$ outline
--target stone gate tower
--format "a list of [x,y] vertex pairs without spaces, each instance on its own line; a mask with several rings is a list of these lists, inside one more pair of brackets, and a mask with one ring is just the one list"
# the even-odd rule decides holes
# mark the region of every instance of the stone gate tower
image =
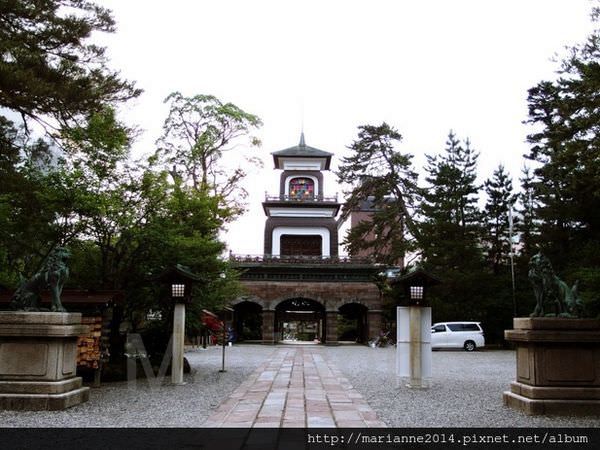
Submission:
[[328,258],[338,256],[338,230],[336,218],[340,207],[336,197],[326,197],[322,171],[329,170],[332,154],[306,145],[303,133],[299,145],[272,153],[275,169],[281,170],[279,194],[275,196],[266,196],[263,208],[268,218],[265,225],[264,254],[276,257],[307,256]]
[[336,218],[341,206],[336,196],[326,196],[323,172],[329,170],[333,154],[308,146],[302,133],[299,145],[272,153],[275,169],[280,171],[279,192],[275,195],[266,195],[262,206],[267,217],[265,222],[263,255],[231,255],[232,265],[241,271],[240,281],[246,293],[234,302],[234,326],[240,340],[255,341],[271,344],[293,340],[334,345],[341,341],[366,342],[369,338],[379,335],[382,323],[381,296],[374,280],[382,268],[366,258],[339,257],[338,252],[338,222]]

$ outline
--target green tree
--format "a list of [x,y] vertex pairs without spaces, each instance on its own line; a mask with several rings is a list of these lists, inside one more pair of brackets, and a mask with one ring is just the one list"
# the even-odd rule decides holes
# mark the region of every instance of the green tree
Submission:
[[511,210],[516,200],[516,196],[512,192],[513,190],[511,177],[505,170],[503,165],[499,165],[493,173],[492,177],[484,182],[484,188],[487,195],[487,200],[484,210],[484,218],[485,238],[487,245],[487,258],[493,270],[494,274],[500,274],[502,267],[508,266],[508,259],[510,255],[511,237],[509,233],[509,210]]
[[472,149],[468,139],[461,143],[451,130],[443,153],[435,156],[427,155],[427,187],[424,191],[422,206],[422,251],[424,268],[439,276],[443,284],[431,292],[430,299],[435,320],[473,320],[483,322],[489,342],[499,342],[502,338],[502,330],[509,326],[513,311],[510,287],[510,278],[495,276],[485,263],[482,236],[482,215],[477,206],[480,188],[476,182],[476,169],[479,153]]
[[226,245],[218,239],[218,234],[227,218],[222,216],[219,210],[218,199],[183,183],[177,178],[174,184],[169,183],[167,174],[163,172],[159,174],[146,173],[141,197],[146,199],[140,207],[149,207],[142,221],[135,222],[135,226],[122,233],[115,248],[123,255],[119,269],[120,281],[127,291],[129,316],[134,319],[140,311],[161,310],[164,321],[169,322],[172,316],[172,302],[164,302],[169,296],[163,284],[153,281],[153,276],[176,264],[182,264],[189,267],[191,271],[202,275],[204,281],[195,287],[188,322],[189,331],[198,331],[201,309],[217,310],[238,296],[240,288],[237,273],[230,269],[227,262],[221,256]]
[[[141,92],[131,83],[121,79],[116,72],[108,68],[104,49],[88,41],[93,32],[113,32],[114,22],[108,10],[86,0],[15,0],[0,3],[0,106],[7,116],[23,118],[19,127],[0,115],[2,139],[0,209],[6,212],[0,220],[0,245],[8,255],[7,271],[30,273],[53,246],[66,243],[85,230],[86,224],[82,219],[81,206],[89,196],[89,179],[84,172],[114,156],[103,153],[100,141],[108,142],[119,135],[103,134],[88,142],[87,151],[79,145],[75,151],[72,145],[74,132],[95,124],[89,122],[111,114],[109,106],[136,96]],[[53,139],[48,142],[31,138],[29,125],[32,120],[41,124]],[[87,157],[87,164],[83,164],[82,155]],[[84,140],[80,135],[79,144]]]
[[515,228],[518,232],[520,236],[519,240],[521,244],[520,255],[528,259],[536,253],[538,230],[538,221],[536,213],[537,207],[537,202],[535,197],[534,186],[535,181],[532,171],[528,166],[524,166],[522,170],[522,176],[519,180],[521,184],[521,191],[518,195],[518,210],[519,218]]
[[71,179],[64,171],[52,167],[51,162],[52,155],[47,144],[40,139],[34,140],[4,118],[0,118],[0,180],[0,211],[0,245],[6,263],[2,265],[3,279],[13,281],[6,284],[14,284],[19,272],[30,274],[38,269],[39,263],[56,244],[68,242],[79,230],[73,220],[72,211],[76,194],[71,189]]
[[462,145],[451,130],[447,139],[445,152],[441,155],[427,155],[426,180],[430,185],[424,192],[421,213],[423,217],[423,230],[421,243],[424,261],[427,266],[435,270],[446,269],[464,271],[480,265],[482,256],[479,244],[480,236],[480,212],[477,206],[479,187],[476,183],[476,167],[479,154],[472,149],[467,139]]
[[529,90],[528,102],[529,108],[529,123],[540,129],[527,137],[532,146],[528,158],[539,163],[535,170],[534,194],[540,204],[537,212],[542,222],[542,232],[546,241],[553,243],[548,248],[555,256],[569,254],[582,240],[600,239],[600,175],[598,171],[600,164],[600,137],[597,131],[597,124],[600,120],[600,36],[596,30],[583,45],[572,47],[568,56],[563,60],[556,81],[542,81]]
[[412,155],[397,150],[395,146],[403,140],[398,130],[385,123],[378,126],[367,125],[359,126],[358,138],[349,148],[353,153],[348,157],[343,157],[337,174],[339,182],[349,187],[344,193],[345,197],[342,218],[346,218],[366,201],[370,203],[370,208],[373,212],[369,221],[364,221],[351,229],[344,242],[351,254],[366,249],[380,262],[393,264],[402,259],[407,251],[415,248],[415,242],[420,238],[420,231],[415,219],[415,206],[420,198],[420,190],[417,184],[417,174],[412,168]]
[[538,251],[539,239],[539,220],[537,214],[537,202],[534,193],[534,187],[535,179],[532,171],[526,164],[521,171],[521,177],[519,178],[521,189],[517,196],[514,233],[518,238],[518,243],[515,247],[515,253],[514,264],[515,268],[516,292],[515,292],[517,315],[527,315],[532,312],[535,306],[535,302],[530,282],[528,278],[528,266],[530,258]]
[[[600,277],[600,216],[600,135],[597,130],[600,119],[600,33],[595,29],[584,43],[570,48],[568,55],[562,60],[555,81],[542,81],[529,90],[528,100],[529,114],[528,123],[535,126],[536,131],[527,137],[532,146],[527,157],[536,163],[534,172],[533,195],[538,204],[535,212],[539,220],[539,245],[551,259],[556,270],[570,282],[579,277],[582,281],[580,288],[583,296],[589,299],[600,297],[595,277]],[[597,23],[600,11],[597,6],[593,11],[592,19]]]
[[241,211],[241,199],[245,198],[246,193],[239,184],[246,174],[241,165],[233,168],[224,166],[220,161],[224,153],[245,142],[253,146],[260,145],[260,141],[250,135],[251,131],[263,125],[258,117],[248,113],[231,103],[223,103],[212,95],[197,95],[189,98],[176,91],[164,100],[171,106],[163,127],[163,134],[157,141],[158,149],[152,161],[173,170],[173,176],[183,176],[196,190],[210,192],[215,196],[223,200],[224,206],[233,207],[237,213]]
[[0,2],[0,94],[0,106],[22,115],[25,125],[31,118],[53,131],[72,125],[93,111],[100,110],[104,105],[127,100],[140,94],[133,84],[119,78],[118,73],[108,68],[104,48],[87,42],[93,32],[114,32],[114,21],[108,10],[87,0],[12,0]]

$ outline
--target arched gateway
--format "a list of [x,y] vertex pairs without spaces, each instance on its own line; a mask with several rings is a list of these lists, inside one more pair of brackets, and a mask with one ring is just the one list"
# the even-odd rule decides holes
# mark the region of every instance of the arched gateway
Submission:
[[365,342],[371,337],[377,336],[381,329],[381,300],[379,291],[374,282],[382,267],[363,260],[338,256],[338,222],[336,218],[341,206],[336,197],[324,196],[323,170],[329,170],[332,154],[306,145],[302,134],[299,145],[273,153],[275,169],[282,169],[279,196],[266,196],[263,206],[267,219],[265,225],[264,254],[259,256],[245,256],[231,255],[232,264],[241,271],[241,281],[246,294],[234,302],[234,323],[239,339],[258,340],[267,344],[296,340],[336,344],[341,340]]

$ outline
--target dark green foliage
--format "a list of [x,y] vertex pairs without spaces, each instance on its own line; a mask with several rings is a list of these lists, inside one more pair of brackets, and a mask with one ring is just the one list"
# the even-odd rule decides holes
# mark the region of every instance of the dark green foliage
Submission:
[[530,169],[526,165],[522,170],[522,178],[520,178],[521,186],[521,191],[518,195],[518,210],[519,220],[515,224],[515,229],[519,232],[520,236],[521,249],[519,253],[521,257],[528,259],[536,253],[537,243],[539,239],[539,220],[536,215],[537,203],[535,196],[534,187],[535,179]]
[[424,262],[427,268],[435,272],[443,269],[461,272],[466,272],[480,267],[482,260],[481,250],[479,245],[481,216],[477,206],[477,201],[479,188],[476,184],[476,168],[478,153],[471,149],[468,139],[462,145],[451,130],[444,154],[433,156],[427,155],[428,164],[426,170],[428,175],[426,179],[430,186],[424,192],[421,213],[423,218],[421,246]]
[[468,320],[482,322],[488,343],[500,343],[503,337],[503,330],[510,327],[513,311],[510,270],[506,263],[508,253],[507,206],[514,201],[508,176],[501,167],[495,171],[493,177],[485,184],[488,201],[484,212],[479,211],[477,204],[480,194],[480,188],[476,182],[476,169],[478,154],[472,149],[468,140],[461,143],[451,131],[442,155],[427,156],[427,180],[430,186],[425,190],[421,211],[423,218],[421,242],[424,268],[440,277],[442,284],[433,288],[429,294],[434,321]]
[[[539,221],[539,246],[551,260],[556,271],[570,285],[580,276],[580,294],[591,303],[597,302],[600,292],[594,277],[600,264],[600,202],[600,136],[597,129],[600,118],[600,35],[595,30],[583,44],[572,47],[568,56],[564,57],[556,81],[542,81],[529,90],[528,102],[529,110],[529,123],[536,126],[536,131],[527,137],[532,146],[527,157],[537,163],[531,185],[532,195],[536,202],[535,213]],[[594,10],[594,19],[598,18],[598,10]]]
[[42,140],[31,141],[27,135],[4,118],[0,118],[0,141],[2,146],[0,160],[0,212],[0,252],[3,264],[2,269],[4,281],[11,285],[18,280],[18,273],[22,272],[28,276],[36,272],[41,262],[55,245],[67,242],[80,230],[79,225],[71,222],[72,210],[77,194],[71,190],[72,179],[65,171],[49,166],[52,154],[48,145]]
[[351,212],[358,209],[367,201],[372,212],[371,220],[363,222],[349,232],[344,242],[351,254],[367,249],[371,252],[377,261],[391,264],[395,264],[402,259],[407,251],[414,248],[415,239],[418,239],[420,231],[413,217],[415,206],[420,197],[420,191],[417,185],[417,174],[412,168],[412,155],[395,150],[395,145],[401,142],[402,137],[398,131],[384,122],[378,126],[363,125],[359,127],[358,139],[349,147],[353,152],[351,156],[343,158],[337,174],[339,181],[347,186],[349,190],[344,192],[346,200],[342,216],[347,218]]
[[600,120],[600,60],[600,37],[594,32],[584,45],[573,47],[569,56],[563,61],[557,81],[543,81],[529,91],[529,123],[537,125],[541,130],[527,137],[532,146],[528,157],[541,165],[535,169],[534,195],[539,202],[537,213],[542,222],[542,235],[549,244],[546,249],[552,258],[560,255],[562,261],[566,262],[563,257],[572,251],[574,242],[586,239],[600,239],[600,138],[596,127]]
[[[110,32],[114,30],[114,22],[108,10],[86,0],[7,0],[0,3],[0,90],[0,105],[18,113],[25,119],[32,119],[55,129],[72,125],[91,112],[100,110],[104,105],[126,100],[136,96],[141,92],[130,83],[119,78],[118,73],[107,68],[104,48],[86,42],[94,31]],[[51,124],[48,118],[54,119],[57,123]]]
[[[93,32],[113,32],[114,22],[108,10],[84,0],[10,0],[0,4],[0,107],[22,116],[23,122],[21,129],[0,115],[0,284],[10,288],[16,286],[20,274],[31,275],[54,245],[67,245],[71,251],[71,276],[67,288],[124,290],[126,296],[125,313],[135,327],[145,326],[147,310],[162,310],[164,320],[169,321],[171,305],[162,285],[152,278],[162,270],[177,263],[187,265],[194,271],[202,274],[205,282],[195,288],[188,326],[196,326],[200,308],[217,308],[237,295],[237,277],[220,257],[225,245],[217,239],[220,229],[234,211],[223,206],[223,199],[228,187],[215,184],[216,164],[226,144],[245,134],[248,128],[260,124],[259,119],[209,96],[192,100],[206,103],[206,120],[210,121],[203,142],[209,150],[210,167],[205,180],[212,189],[193,189],[176,176],[171,183],[167,172],[155,172],[131,160],[129,153],[133,130],[119,121],[115,113],[115,104],[139,95],[140,91],[108,68],[104,49],[88,42]],[[30,138],[29,119],[42,124],[51,136],[51,143]],[[173,95],[172,100],[183,111],[182,98]],[[176,120],[170,115],[169,129],[177,129]],[[196,157],[196,153],[188,155],[190,162]]]
[[[512,182],[510,177],[501,164],[494,172],[492,178],[488,179],[484,184],[485,192],[487,196],[487,200],[484,212],[484,219],[485,239],[487,250],[487,259],[495,274],[500,273],[501,269],[508,267],[511,248],[511,237],[509,234],[509,210],[511,210],[516,200],[516,196],[512,192]],[[513,227],[515,223],[515,219],[513,217]]]

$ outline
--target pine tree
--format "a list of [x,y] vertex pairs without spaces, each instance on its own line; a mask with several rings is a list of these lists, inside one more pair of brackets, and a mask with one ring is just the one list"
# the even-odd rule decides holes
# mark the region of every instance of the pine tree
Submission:
[[519,180],[521,184],[521,191],[518,196],[518,207],[517,211],[519,218],[515,228],[520,236],[519,240],[521,247],[519,252],[521,256],[528,259],[536,253],[536,246],[539,222],[536,218],[536,211],[537,203],[535,199],[534,184],[535,180],[531,170],[528,166],[524,166],[522,170],[522,176]]
[[[600,251],[600,134],[598,126],[600,122],[600,29],[595,29],[583,44],[573,46],[561,63],[556,81],[540,81],[528,94],[529,123],[536,126],[536,131],[527,137],[532,146],[527,157],[536,162],[534,173],[533,197],[538,203],[535,211],[540,223],[538,240],[541,248],[550,258],[559,275],[568,282],[580,281],[580,294],[588,303],[588,311],[600,311]],[[595,7],[592,16],[596,23],[600,15],[600,7]]]
[[[600,135],[597,130],[600,119],[600,33],[596,31],[590,35],[585,43],[571,48],[570,53],[563,61],[558,71],[559,77],[556,81],[542,81],[529,90],[528,102],[529,110],[529,123],[537,126],[538,130],[527,137],[532,146],[528,158],[538,163],[534,172],[536,180],[533,184],[534,195],[539,202],[537,212],[541,220],[542,241],[546,251],[559,267],[568,261],[570,254],[578,265],[582,251],[591,241],[600,242]],[[598,252],[594,250],[588,254],[596,258],[595,264],[600,263]]]
[[481,263],[481,252],[479,246],[480,228],[479,224],[480,212],[477,206],[477,197],[479,188],[476,184],[476,167],[479,154],[471,148],[469,140],[465,140],[463,146],[452,131],[449,132],[444,154],[435,156],[427,155],[426,180],[431,186],[424,191],[424,200],[421,207],[421,211],[424,221],[421,246],[425,263],[430,267],[436,269],[452,269],[462,271]]
[[500,273],[501,267],[507,265],[510,252],[511,238],[509,234],[509,210],[511,210],[516,200],[516,195],[513,194],[512,180],[503,165],[499,165],[490,179],[486,180],[484,184],[487,200],[485,207],[484,222],[487,246],[487,258],[495,274]]
[[345,193],[346,197],[342,217],[347,217],[364,202],[368,201],[372,212],[370,220],[362,222],[351,230],[346,238],[345,243],[351,254],[355,254],[362,250],[368,250],[379,262],[395,264],[402,259],[407,251],[414,249],[415,243],[420,240],[420,228],[414,217],[416,203],[420,198],[420,190],[417,184],[417,175],[412,166],[412,155],[396,149],[395,145],[403,139],[397,130],[384,122],[378,126],[365,125],[359,127],[358,139],[349,147],[353,152],[351,156],[343,158],[337,175],[340,182],[350,187]]
[[104,106],[127,100],[139,95],[141,91],[135,88],[133,83],[120,79],[118,72],[108,69],[105,48],[87,42],[93,32],[113,32],[115,24],[110,11],[88,0],[14,0],[0,2],[0,94],[0,106],[22,116],[25,126],[28,120],[34,120],[52,131],[79,123],[90,113],[101,110]]
[[421,208],[422,222],[422,263],[424,268],[442,279],[442,285],[430,294],[429,298],[434,312],[434,320],[470,320],[483,321],[496,327],[494,316],[499,317],[496,299],[491,294],[493,287],[490,272],[486,268],[481,241],[481,214],[477,206],[479,190],[476,180],[476,170],[478,154],[471,146],[469,140],[459,141],[454,132],[450,131],[444,152],[435,156],[427,155],[426,178],[429,185],[425,190]]

